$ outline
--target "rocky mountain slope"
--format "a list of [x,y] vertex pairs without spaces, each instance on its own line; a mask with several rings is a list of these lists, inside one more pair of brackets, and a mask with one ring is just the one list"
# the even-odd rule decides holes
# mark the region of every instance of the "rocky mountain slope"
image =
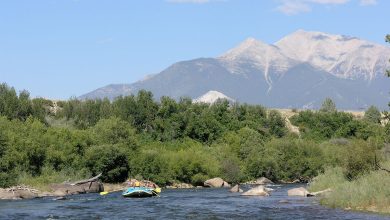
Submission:
[[298,30],[282,39],[274,44],[267,44],[252,38],[247,39],[236,47],[215,58],[204,58],[176,63],[159,73],[146,79],[132,84],[110,85],[96,90],[79,98],[88,99],[107,97],[112,99],[120,95],[126,95],[133,94],[142,89],[153,91],[156,98],[163,96],[169,96],[175,98],[186,96],[195,99],[211,91],[217,91],[234,100],[254,104],[262,104],[269,107],[280,108],[318,108],[326,97],[332,98],[340,109],[363,109],[370,105],[375,105],[383,109],[387,107],[389,96],[390,80],[384,76],[385,69],[389,68],[390,48],[353,37],[316,32]]

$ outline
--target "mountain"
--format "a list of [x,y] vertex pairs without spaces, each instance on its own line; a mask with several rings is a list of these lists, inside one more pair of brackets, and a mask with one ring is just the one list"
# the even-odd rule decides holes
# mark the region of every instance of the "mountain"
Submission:
[[220,92],[216,91],[210,91],[198,98],[193,100],[194,103],[203,103],[212,104],[218,101],[219,100],[226,100],[229,102],[233,102],[235,101],[231,98],[227,96]]
[[340,35],[334,35],[318,32],[307,32],[299,29],[298,31],[278,41],[275,45],[282,49],[283,53],[296,60],[303,62],[307,62],[321,69],[341,78],[355,79],[360,78],[371,80],[379,75],[383,75],[383,71],[388,64],[388,60],[390,56],[390,51],[388,47],[368,42],[357,38]]
[[385,69],[389,68],[390,48],[353,37],[316,32],[299,30],[272,44],[267,44],[253,38],[249,38],[234,48],[215,58],[203,58],[179,62],[172,65],[158,74],[132,84],[109,85],[79,97],[85,99],[90,99],[107,97],[112,99],[120,95],[127,95],[136,93],[142,89],[152,91],[157,99],[162,96],[169,96],[177,99],[184,96],[193,98],[197,98],[211,91],[216,91],[239,102],[254,104],[262,104],[269,107],[282,108],[319,108],[323,100],[328,97],[332,98],[340,109],[361,109],[373,104],[385,110],[389,101],[389,90],[390,80],[384,76]]

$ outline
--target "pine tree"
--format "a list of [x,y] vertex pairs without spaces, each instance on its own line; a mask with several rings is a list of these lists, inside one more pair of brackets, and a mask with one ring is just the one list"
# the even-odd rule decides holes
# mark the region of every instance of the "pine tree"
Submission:
[[381,123],[381,116],[382,118],[381,112],[374,106],[370,106],[372,107],[369,107],[366,111],[364,115],[364,119],[370,122],[375,123]]
[[323,103],[320,109],[321,112],[325,112],[330,113],[335,112],[337,111],[336,106],[333,100],[329,98],[326,98]]

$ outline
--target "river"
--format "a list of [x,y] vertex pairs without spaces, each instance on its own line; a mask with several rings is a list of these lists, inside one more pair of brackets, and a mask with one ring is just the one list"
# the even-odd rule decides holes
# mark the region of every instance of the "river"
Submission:
[[122,198],[121,192],[111,193],[105,196],[101,196],[97,194],[88,194],[71,196],[66,200],[56,201],[51,198],[43,198],[30,200],[8,201],[0,201],[0,219],[105,219],[365,219],[390,219],[390,216],[332,209],[319,205],[317,198],[287,197],[287,189],[294,187],[298,187],[301,185],[285,185],[283,186],[270,186],[275,189],[269,197],[244,197],[237,194],[231,193],[226,189],[211,189],[163,190],[160,197],[146,198]]

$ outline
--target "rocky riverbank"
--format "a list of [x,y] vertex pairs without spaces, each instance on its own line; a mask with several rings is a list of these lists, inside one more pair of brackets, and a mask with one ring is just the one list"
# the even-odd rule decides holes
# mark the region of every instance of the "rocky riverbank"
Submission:
[[90,179],[82,180],[72,183],[67,183],[51,184],[47,187],[48,191],[42,191],[29,186],[22,185],[10,187],[4,189],[0,187],[0,199],[10,200],[25,199],[30,199],[44,197],[62,197],[70,195],[82,194],[89,193],[96,193],[103,192],[104,188],[103,184],[99,179],[101,175],[100,173],[99,175],[94,177]]
[[48,191],[41,191],[28,186],[21,185],[3,189],[0,188],[0,199],[16,200],[19,199],[30,199],[44,197],[61,197],[71,195],[90,193],[98,193],[104,191],[104,188],[102,183],[98,181],[94,181],[96,182],[85,183],[77,185],[73,185],[65,183],[61,184],[53,184],[49,186],[50,190]]
[[[122,191],[128,187],[130,183],[138,181],[143,185],[152,184],[158,186],[152,182],[132,179],[126,182],[114,184],[110,183],[102,183],[99,179],[100,175],[99,175],[90,179],[77,181],[78,182],[70,183],[50,184],[45,191],[42,191],[29,186],[21,185],[3,189],[0,188],[0,199],[7,199],[11,200],[18,199],[28,199],[44,197],[62,197],[79,194],[92,193],[109,192],[107,193]],[[269,196],[272,189],[263,186],[275,183],[264,177],[241,184],[242,185],[255,185],[249,191],[245,192],[237,185],[232,188],[231,185],[221,178],[217,177],[205,181],[202,186],[196,186],[186,183],[174,183],[164,187],[168,189],[186,189],[207,187],[214,188],[230,188],[232,192],[239,192],[244,194],[242,195],[257,196]],[[306,196],[311,193],[305,192],[301,195]]]

